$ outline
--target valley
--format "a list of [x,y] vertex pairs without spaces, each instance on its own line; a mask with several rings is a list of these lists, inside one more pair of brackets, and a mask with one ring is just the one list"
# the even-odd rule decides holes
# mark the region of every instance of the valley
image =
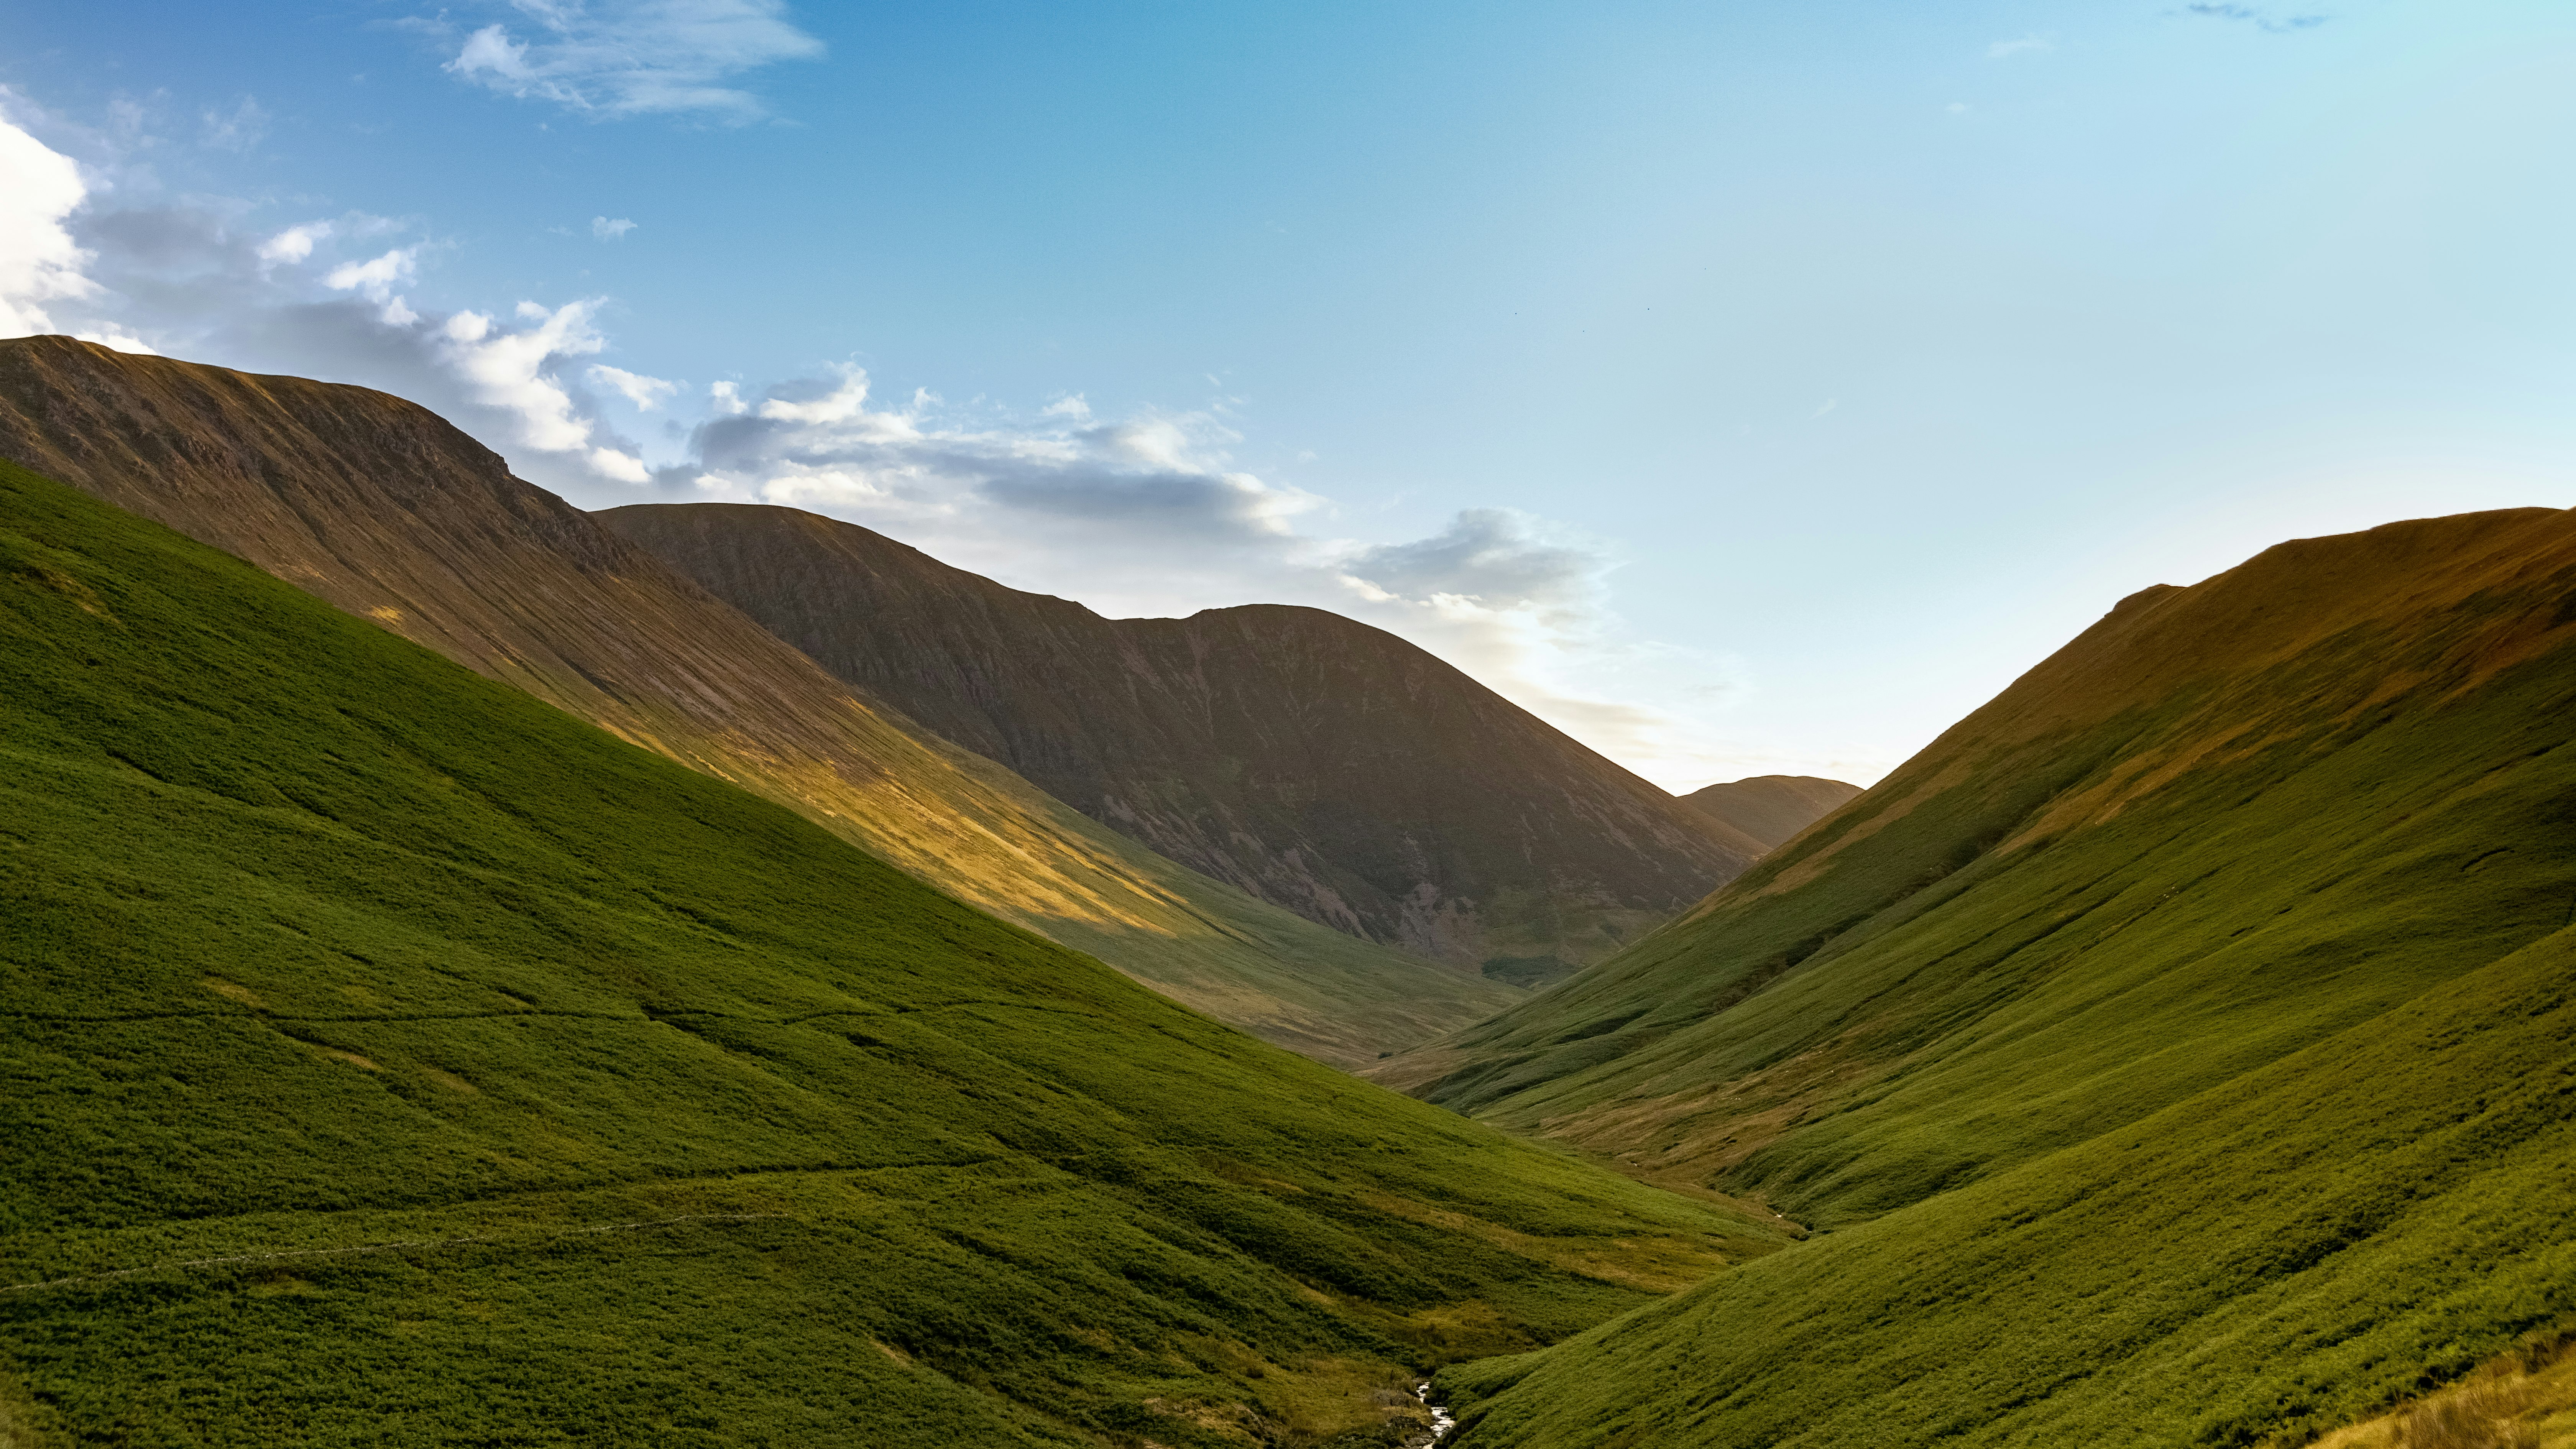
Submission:
[[32,338],[0,343],[0,1074],[0,1431],[18,1444],[953,1443],[1300,1449],[1738,1449],[1807,1445],[2555,1444],[2576,1257],[2576,515],[2540,508],[2461,514],[2282,544],[2202,583],[2135,594],[1873,787],[1773,774],[1667,795],[1402,641],[1320,610],[1256,606],[1120,621],[951,568],[874,532],[781,507],[651,504],[583,514],[429,413],[386,395]]

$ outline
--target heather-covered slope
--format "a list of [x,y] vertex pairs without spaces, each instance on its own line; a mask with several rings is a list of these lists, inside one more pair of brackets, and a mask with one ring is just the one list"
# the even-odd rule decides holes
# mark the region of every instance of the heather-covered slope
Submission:
[[1383,1423],[1414,1366],[1553,1338],[1767,1244],[1765,1230],[1399,1098],[1195,1016],[1096,964],[930,890],[781,808],[629,745],[166,530],[0,464],[0,1416],[20,1442],[243,1446],[624,1443],[679,1445],[1303,1444]]
[[1273,605],[1212,610],[1184,619],[1106,619],[1076,603],[1006,588],[856,526],[783,508],[706,504],[626,507],[600,516],[856,686],[890,702],[959,745],[1007,764],[1054,795],[1170,857],[1331,927],[1516,981],[1553,980],[1631,940],[1745,866],[1761,848],[1567,737],[1421,650],[1381,631],[1321,610]]
[[1710,785],[1680,798],[1687,804],[1758,842],[1766,851],[1785,843],[1800,831],[1861,792],[1860,787],[1840,781],[1816,777],[1772,775]]
[[2243,1444],[2341,1419],[2576,1307],[2576,546],[2576,514],[2527,510],[2419,521],[2283,545],[2207,583],[2138,594],[1894,774],[1661,933],[1564,987],[1385,1069],[1434,1099],[1619,1155],[1638,1174],[1758,1196],[1832,1233],[1535,1360],[1462,1370],[1458,1387],[1493,1392],[1463,1444]]
[[2576,837],[2562,836],[2558,746],[2576,733],[2559,691],[2576,688],[2576,515],[2530,510],[2403,523],[2357,535],[2293,542],[2191,589],[2158,588],[2134,597],[1893,774],[1663,931],[1577,980],[1378,1070],[1436,1100],[1623,1153],[1640,1168],[1755,1186],[1828,1221],[1878,1211],[2178,1098],[2387,1008],[2561,925],[2576,891]]
[[369,390],[129,356],[63,337],[0,341],[0,454],[242,557],[326,600],[640,744],[784,803],[942,890],[1101,958],[1195,1007],[1298,1050],[1347,1066],[1482,1016],[1517,993],[1322,929],[1161,858],[835,680],[753,622],[558,498],[510,476],[499,458],[424,409]]

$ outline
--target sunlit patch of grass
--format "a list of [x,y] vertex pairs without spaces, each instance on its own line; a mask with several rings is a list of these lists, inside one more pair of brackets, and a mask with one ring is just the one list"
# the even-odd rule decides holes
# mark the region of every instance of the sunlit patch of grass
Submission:
[[2320,1449],[2563,1449],[2576,1444],[2576,1350],[2576,1328],[2530,1335],[2514,1351],[2491,1361],[2466,1378],[2407,1401],[2388,1412],[2312,1439],[2295,1438],[2272,1441],[2274,1449],[2312,1443]]

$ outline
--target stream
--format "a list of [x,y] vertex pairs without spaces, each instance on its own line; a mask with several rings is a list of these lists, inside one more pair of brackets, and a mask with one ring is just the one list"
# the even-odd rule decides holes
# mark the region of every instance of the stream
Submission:
[[1436,1445],[1443,1441],[1455,1426],[1454,1416],[1443,1406],[1430,1403],[1428,1396],[1432,1382],[1427,1379],[1420,1382],[1415,1389],[1416,1397],[1432,1414],[1432,1435],[1426,1444]]

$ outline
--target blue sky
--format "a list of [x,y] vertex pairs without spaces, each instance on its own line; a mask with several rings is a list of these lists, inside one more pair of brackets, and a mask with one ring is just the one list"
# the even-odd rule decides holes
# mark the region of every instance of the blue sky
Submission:
[[1133,614],[1271,599],[1329,606],[1407,634],[1669,787],[1778,770],[1873,779],[2136,587],[2201,578],[2281,539],[2476,507],[2576,504],[2576,10],[2535,3],[1572,5],[782,5],[739,0],[520,4],[8,6],[0,15],[0,331],[71,330],[206,361],[369,383],[435,406],[576,503],[762,498],[846,516],[1008,581]]

